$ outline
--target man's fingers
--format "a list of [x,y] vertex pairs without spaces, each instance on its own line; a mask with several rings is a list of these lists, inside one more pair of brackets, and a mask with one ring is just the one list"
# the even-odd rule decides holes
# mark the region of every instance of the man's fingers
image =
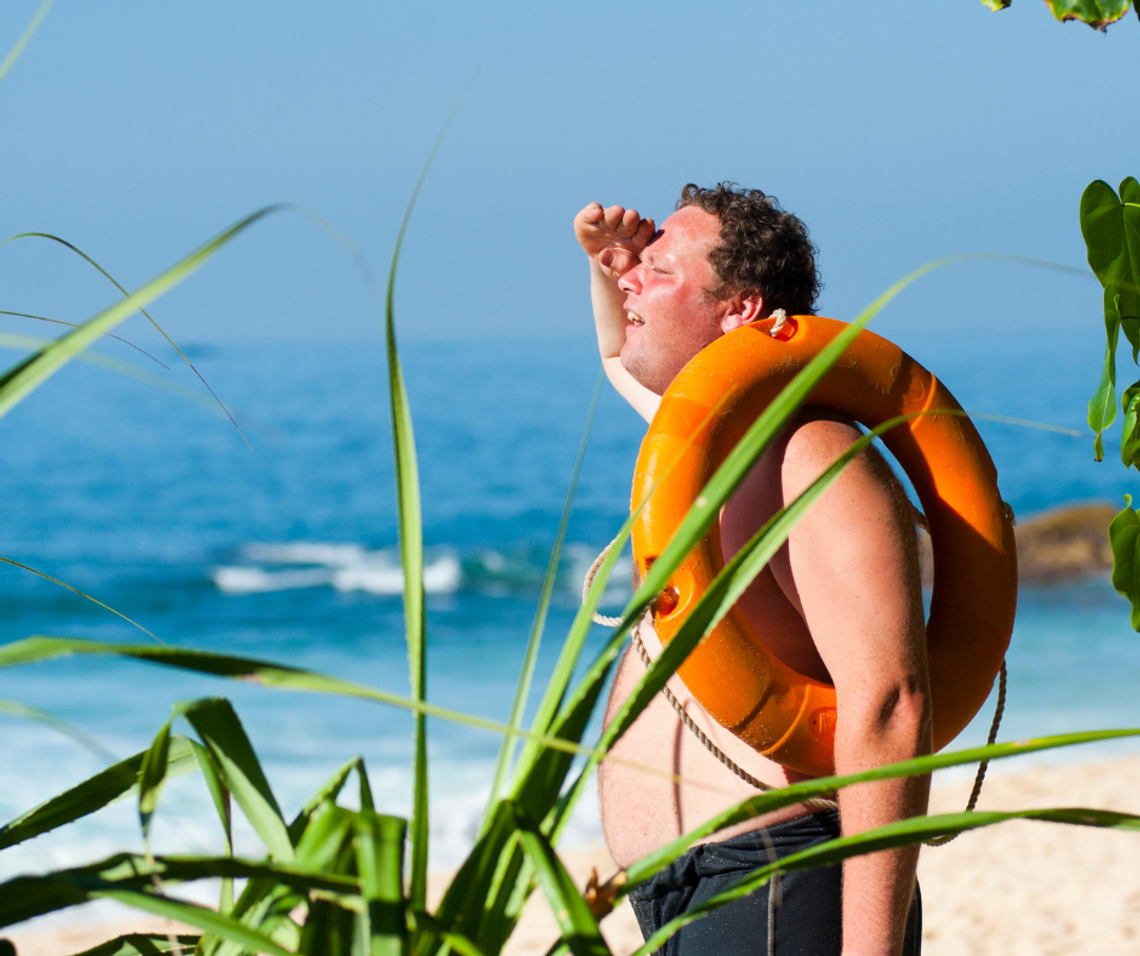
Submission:
[[643,218],[640,222],[634,237],[636,243],[642,248],[647,244],[656,231],[655,222],[649,218]]
[[596,202],[591,202],[578,214],[578,218],[588,223],[597,223],[603,218],[604,210],[600,203]]
[[603,221],[607,229],[614,231],[619,229],[626,211],[623,206],[614,205],[604,209]]
[[627,209],[624,214],[620,223],[617,229],[618,235],[623,238],[629,238],[635,235],[641,223],[641,219],[636,210],[631,209]]

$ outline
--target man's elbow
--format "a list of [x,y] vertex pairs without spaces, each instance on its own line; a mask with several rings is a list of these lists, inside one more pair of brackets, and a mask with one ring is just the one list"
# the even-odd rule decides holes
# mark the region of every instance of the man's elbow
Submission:
[[877,741],[898,755],[895,759],[927,753],[931,750],[932,726],[932,714],[929,690],[924,681],[904,679],[883,688],[876,694],[861,699],[852,706],[844,707],[840,700],[840,719],[841,735],[853,743],[858,742],[865,746]]

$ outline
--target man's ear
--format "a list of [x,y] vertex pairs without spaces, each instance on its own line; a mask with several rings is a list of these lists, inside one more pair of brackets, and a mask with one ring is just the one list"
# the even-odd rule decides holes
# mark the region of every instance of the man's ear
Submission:
[[757,320],[763,316],[763,297],[757,292],[747,294],[737,293],[728,301],[728,310],[721,320],[721,326],[722,332],[726,333]]

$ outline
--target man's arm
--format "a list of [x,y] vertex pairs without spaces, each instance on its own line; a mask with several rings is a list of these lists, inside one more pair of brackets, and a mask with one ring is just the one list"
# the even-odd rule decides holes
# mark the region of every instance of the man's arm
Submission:
[[618,279],[638,262],[640,254],[656,230],[652,219],[641,219],[636,211],[613,205],[605,210],[599,203],[592,203],[578,213],[574,222],[575,234],[589,257],[591,280],[591,295],[599,348],[604,369],[613,386],[647,421],[651,420],[661,399],[632,378],[621,364],[619,354],[625,342],[625,329],[628,323],[623,305],[626,296],[617,286]]
[[[862,453],[842,474],[792,531],[788,543],[771,567],[787,597],[798,607],[836,687],[838,712],[835,760],[837,774],[849,774],[931,752],[931,718],[925,632],[915,536],[909,512],[896,481],[878,454]],[[918,847],[854,857],[844,864],[843,956],[883,956],[901,953],[903,933],[915,882]],[[860,785],[842,790],[839,797],[842,828],[846,836],[926,812],[930,778],[912,777]],[[859,436],[854,426],[819,418],[799,427],[788,441],[781,469],[784,502],[789,503]]]

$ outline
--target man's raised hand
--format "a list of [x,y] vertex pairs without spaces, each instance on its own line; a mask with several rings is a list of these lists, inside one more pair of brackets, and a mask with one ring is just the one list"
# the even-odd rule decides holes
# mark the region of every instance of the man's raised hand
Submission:
[[574,219],[575,235],[585,251],[609,278],[616,280],[638,263],[641,253],[655,233],[655,225],[652,219],[642,217],[634,210],[615,205],[604,209],[600,203],[593,202],[580,211]]

